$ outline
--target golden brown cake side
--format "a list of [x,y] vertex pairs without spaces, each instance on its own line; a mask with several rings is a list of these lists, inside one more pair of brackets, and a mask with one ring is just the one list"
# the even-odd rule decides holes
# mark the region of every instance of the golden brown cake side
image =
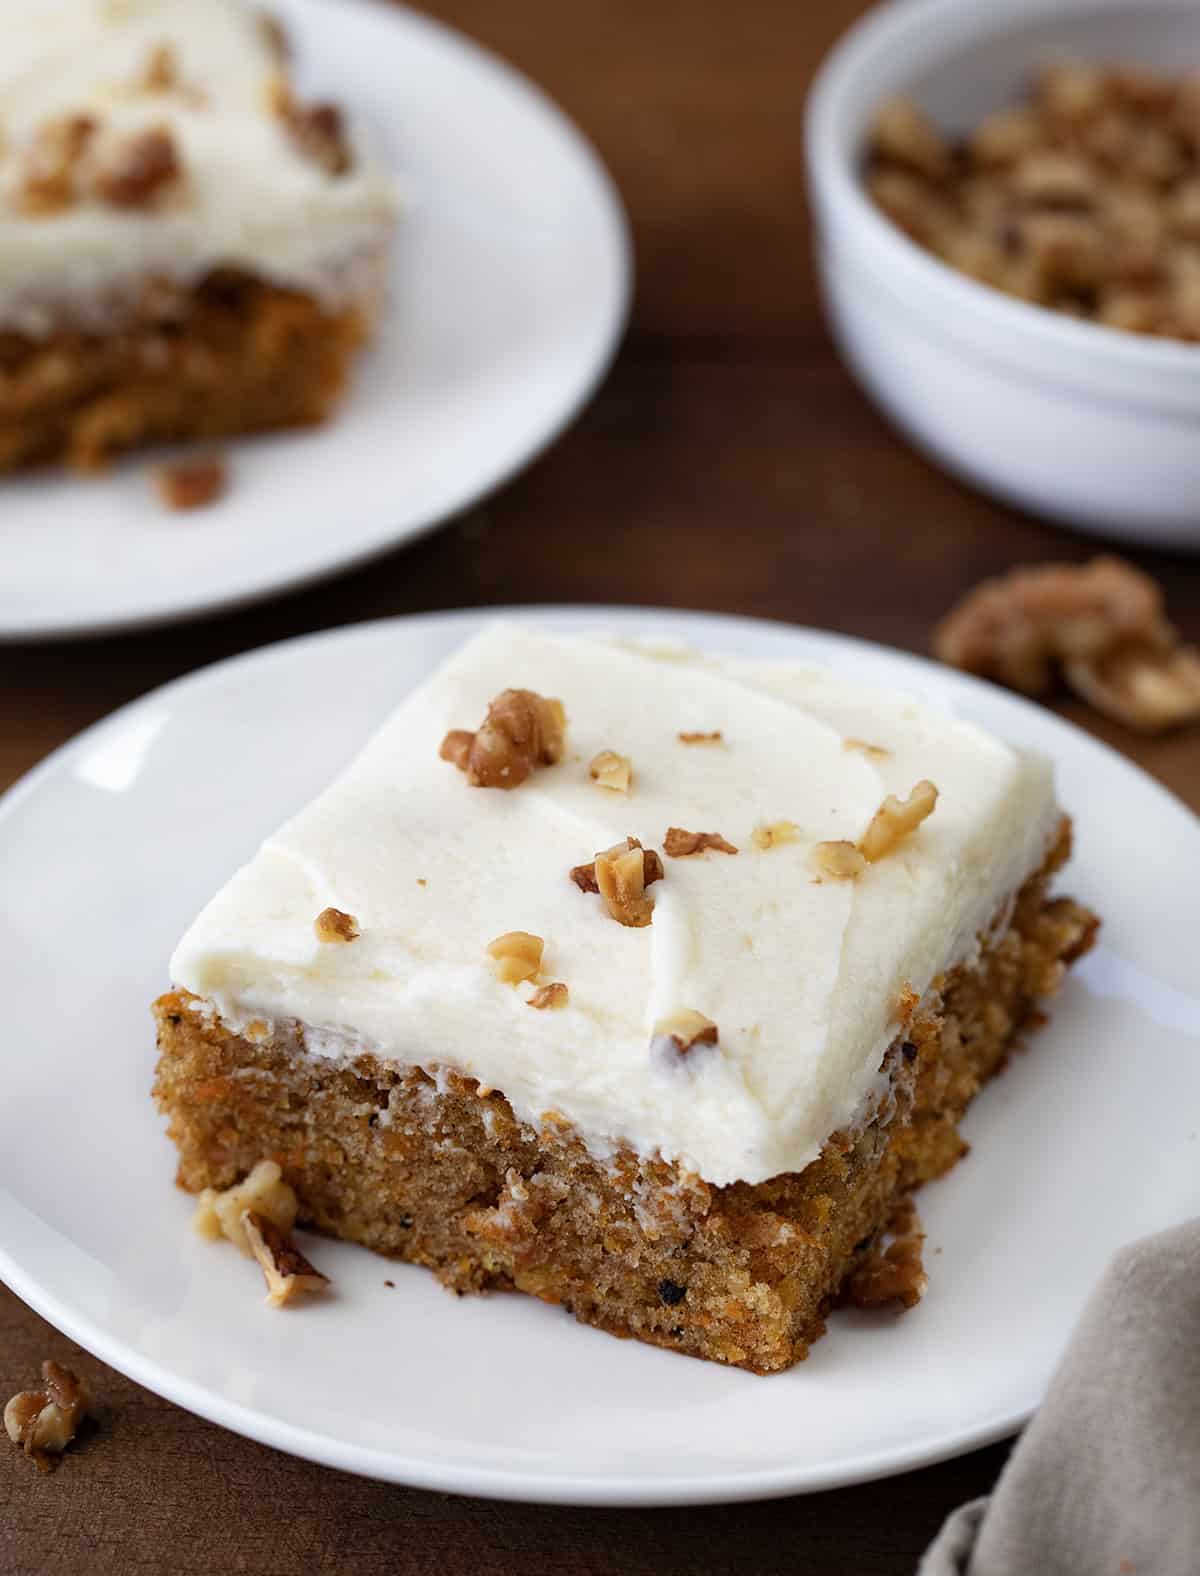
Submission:
[[305,1056],[293,1041],[232,1034],[184,992],[169,993],[155,1004],[161,1052],[155,1094],[180,1153],[178,1180],[187,1190],[229,1186],[266,1156],[277,1161],[300,1197],[301,1218],[322,1231],[431,1268],[456,1292],[514,1288],[562,1305],[583,1322],[672,1349],[768,1374],[804,1358],[847,1276],[862,1263],[908,1189],[949,1169],[965,1150],[956,1124],[982,1082],[1001,1066],[1020,1031],[1040,1021],[1035,1002],[1057,990],[1066,965],[1090,946],[1098,921],[1070,899],[1047,899],[1046,884],[1070,851],[1066,821],[1059,843],[1018,895],[1009,924],[986,945],[976,968],[957,967],[911,1011],[904,1034],[889,1051],[890,1095],[858,1130],[834,1134],[811,1166],[761,1183],[715,1187],[670,1165],[623,1152],[609,1162],[594,1158],[570,1128],[549,1118],[539,1131],[517,1120],[504,1096],[450,1072],[436,1076],[361,1056],[350,1065]]
[[140,309],[115,331],[96,335],[67,329],[43,339],[0,331],[0,472],[61,459],[84,471],[102,469],[117,452],[151,442],[201,439],[316,424],[328,418],[345,388],[353,358],[369,334],[368,314],[360,305],[327,311],[315,298],[239,273],[224,271],[211,274],[192,289],[148,285]]

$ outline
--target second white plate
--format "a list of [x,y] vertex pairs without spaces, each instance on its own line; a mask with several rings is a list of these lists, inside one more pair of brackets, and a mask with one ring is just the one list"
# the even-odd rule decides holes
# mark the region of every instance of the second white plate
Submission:
[[296,44],[301,82],[359,112],[401,177],[410,204],[398,234],[390,310],[339,414],[322,429],[228,443],[234,478],[226,498],[195,515],[166,512],[149,484],[147,459],[134,456],[105,478],[84,479],[54,471],[0,480],[0,641],[112,632],[234,606],[308,582],[393,547],[471,505],[538,453],[574,414],[607,367],[625,321],[632,273],[626,224],[612,181],[580,134],[538,89],[471,41],[402,7],[371,0],[274,0]]
[[58,751],[0,804],[0,1277],[79,1343],[149,1387],[230,1429],[332,1466],[424,1487],[519,1499],[606,1504],[709,1502],[831,1487],[928,1463],[1012,1431],[1037,1403],[1087,1293],[1117,1245],[1200,1211],[1200,1005],[1195,994],[1196,870],[1200,868],[1200,822],[1141,772],[1050,713],[947,669],[848,639],[745,620],[642,610],[524,610],[523,620],[556,628],[661,632],[716,651],[811,660],[920,693],[1057,760],[1062,801],[1076,817],[1079,850],[1063,884],[1105,915],[1103,945],[1075,971],[1046,1028],[970,1112],[968,1160],[920,1196],[932,1285],[923,1303],[901,1318],[838,1314],[806,1363],[766,1380],[609,1337],[527,1297],[449,1298],[427,1273],[345,1245],[316,1240],[311,1253],[336,1284],[330,1298],[281,1313],[265,1307],[255,1266],[190,1231],[191,1202],[171,1186],[175,1158],[148,1096],[155,1056],[148,1004],[165,986],[168,953],[196,911],[278,822],[319,790],[409,688],[482,623],[479,614],[449,614],[354,627],[265,649],[155,691]]

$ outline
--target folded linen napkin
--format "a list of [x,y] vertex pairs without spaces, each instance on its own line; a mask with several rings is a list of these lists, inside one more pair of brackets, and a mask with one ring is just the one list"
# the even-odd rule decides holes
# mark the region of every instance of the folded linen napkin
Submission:
[[969,1502],[951,1515],[919,1566],[918,1576],[1176,1576],[1200,1574],[1200,1219],[1134,1243],[1117,1254],[1090,1300],[1041,1407],[1015,1447],[990,1497]]

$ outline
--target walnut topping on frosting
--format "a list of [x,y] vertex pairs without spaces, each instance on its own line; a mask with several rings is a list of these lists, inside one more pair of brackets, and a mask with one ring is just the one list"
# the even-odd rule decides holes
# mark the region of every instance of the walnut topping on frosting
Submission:
[[631,784],[632,767],[630,758],[619,754],[611,750],[605,750],[598,753],[589,764],[589,773],[592,779],[599,786],[616,792],[627,793]]
[[697,1046],[718,1044],[718,1029],[716,1024],[704,1015],[695,1010],[684,1009],[656,1022],[653,1028],[651,1046],[653,1052],[664,1053],[676,1058],[684,1058]]
[[129,137],[110,154],[106,163],[96,172],[95,185],[97,194],[105,203],[122,208],[141,209],[155,205],[164,194],[178,182],[182,171],[175,142],[168,127],[162,126],[145,129]]
[[568,988],[566,984],[558,981],[548,983],[535,990],[528,1000],[527,1005],[536,1009],[557,1009],[565,1006],[568,1001]]
[[645,895],[645,889],[664,876],[663,866],[656,851],[644,849],[638,839],[629,836],[622,842],[597,854],[593,863],[574,867],[569,876],[582,892],[599,894],[604,898],[610,914],[621,923],[638,929],[650,924],[653,905]]
[[932,782],[923,779],[915,785],[905,801],[901,802],[893,795],[888,795],[872,820],[858,846],[867,862],[875,862],[890,852],[932,814],[938,798],[938,790]]
[[835,879],[852,879],[865,870],[867,862],[859,848],[850,840],[835,840],[816,843],[813,852],[814,862],[822,875]]
[[799,838],[799,827],[789,820],[781,820],[773,823],[757,825],[752,832],[752,841],[757,848],[765,850],[784,844],[797,842]]
[[889,757],[891,752],[887,748],[850,736],[843,738],[843,748],[848,751],[852,751],[861,753],[872,759],[883,759]]
[[642,859],[642,890],[663,877],[664,872],[661,860],[656,851],[643,849],[638,839],[629,836],[625,841],[596,856],[596,861],[571,868],[570,878],[582,892],[597,894],[602,893],[596,867],[603,861],[607,863],[633,850],[640,850]]
[[285,62],[289,59],[291,51],[289,37],[284,23],[273,11],[264,9],[259,11],[258,20],[260,32],[266,44],[279,62]]
[[241,1220],[248,1211],[268,1219],[283,1232],[289,1231],[295,1223],[298,1210],[298,1201],[294,1190],[282,1180],[281,1167],[275,1161],[263,1160],[256,1164],[244,1180],[221,1192],[211,1188],[201,1191],[193,1225],[200,1235],[210,1240],[226,1237],[246,1255],[252,1251]]
[[1018,570],[979,585],[945,618],[934,633],[934,650],[942,660],[1031,694],[1045,693],[1058,670],[1074,690],[1104,713],[1133,727],[1154,731],[1200,717],[1200,654],[1183,644],[1165,616],[1160,589],[1153,580],[1122,560],[1104,555],[1085,565],[1050,565]]
[[444,737],[439,755],[465,773],[471,786],[511,789],[525,781],[538,766],[557,764],[563,756],[566,718],[561,701],[544,698],[530,690],[510,689],[501,692],[489,705],[486,720],[476,732],[453,730]]
[[23,1449],[42,1471],[50,1470],[53,1457],[61,1454],[76,1435],[87,1409],[88,1399],[85,1387],[74,1373],[50,1359],[42,1363],[43,1389],[21,1392],[11,1397],[4,1408],[4,1426],[10,1440]]
[[272,1306],[283,1306],[300,1293],[325,1291],[330,1280],[315,1268],[297,1249],[287,1233],[268,1217],[252,1210],[246,1210],[241,1217],[241,1225],[251,1253],[261,1267],[268,1289],[267,1302]]
[[665,835],[663,845],[664,851],[668,856],[677,858],[691,856],[710,849],[731,855],[738,853],[738,849],[717,833],[693,832],[678,827],[669,827]]
[[351,151],[341,111],[334,103],[323,103],[306,106],[296,105],[289,100],[283,112],[283,118],[292,141],[304,156],[321,167],[331,176],[340,176],[351,168]]
[[94,116],[86,114],[68,114],[47,122],[39,128],[26,153],[18,194],[18,205],[26,216],[46,216],[70,207],[76,199],[76,172],[99,125]]
[[175,53],[169,44],[161,43],[153,48],[148,58],[141,80],[141,85],[146,92],[170,92],[178,83]]
[[487,945],[486,952],[491,959],[494,973],[502,983],[514,984],[535,978],[541,967],[544,945],[543,938],[524,931],[513,931],[501,935]]
[[359,938],[360,932],[358,922],[354,916],[333,907],[327,907],[319,914],[314,922],[314,930],[318,940],[324,943],[349,943]]
[[678,735],[679,741],[687,745],[707,745],[723,743],[723,734],[721,730],[709,731],[680,731]]

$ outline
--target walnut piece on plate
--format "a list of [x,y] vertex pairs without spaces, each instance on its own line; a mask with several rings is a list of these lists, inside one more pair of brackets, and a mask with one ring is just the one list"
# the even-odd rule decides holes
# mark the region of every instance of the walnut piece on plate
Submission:
[[1160,588],[1147,576],[1123,560],[1103,555],[1084,565],[1053,564],[1018,570],[976,586],[935,629],[934,651],[943,661],[1033,695],[1045,694],[1057,673],[1083,698],[1105,714],[1142,731],[1158,731],[1200,718],[1200,653],[1182,643],[1165,616]]
[[315,1268],[293,1244],[287,1232],[280,1229],[269,1217],[247,1209],[239,1219],[251,1253],[261,1267],[268,1288],[267,1303],[272,1306],[284,1306],[300,1293],[325,1291],[330,1280]]
[[290,1231],[297,1217],[298,1201],[294,1190],[283,1180],[281,1167],[275,1161],[263,1160],[256,1164],[244,1180],[220,1192],[209,1187],[200,1193],[193,1223],[197,1232],[206,1239],[217,1240],[223,1236],[234,1243],[245,1255],[252,1250],[242,1224],[242,1217],[248,1210],[268,1219],[282,1231]]

